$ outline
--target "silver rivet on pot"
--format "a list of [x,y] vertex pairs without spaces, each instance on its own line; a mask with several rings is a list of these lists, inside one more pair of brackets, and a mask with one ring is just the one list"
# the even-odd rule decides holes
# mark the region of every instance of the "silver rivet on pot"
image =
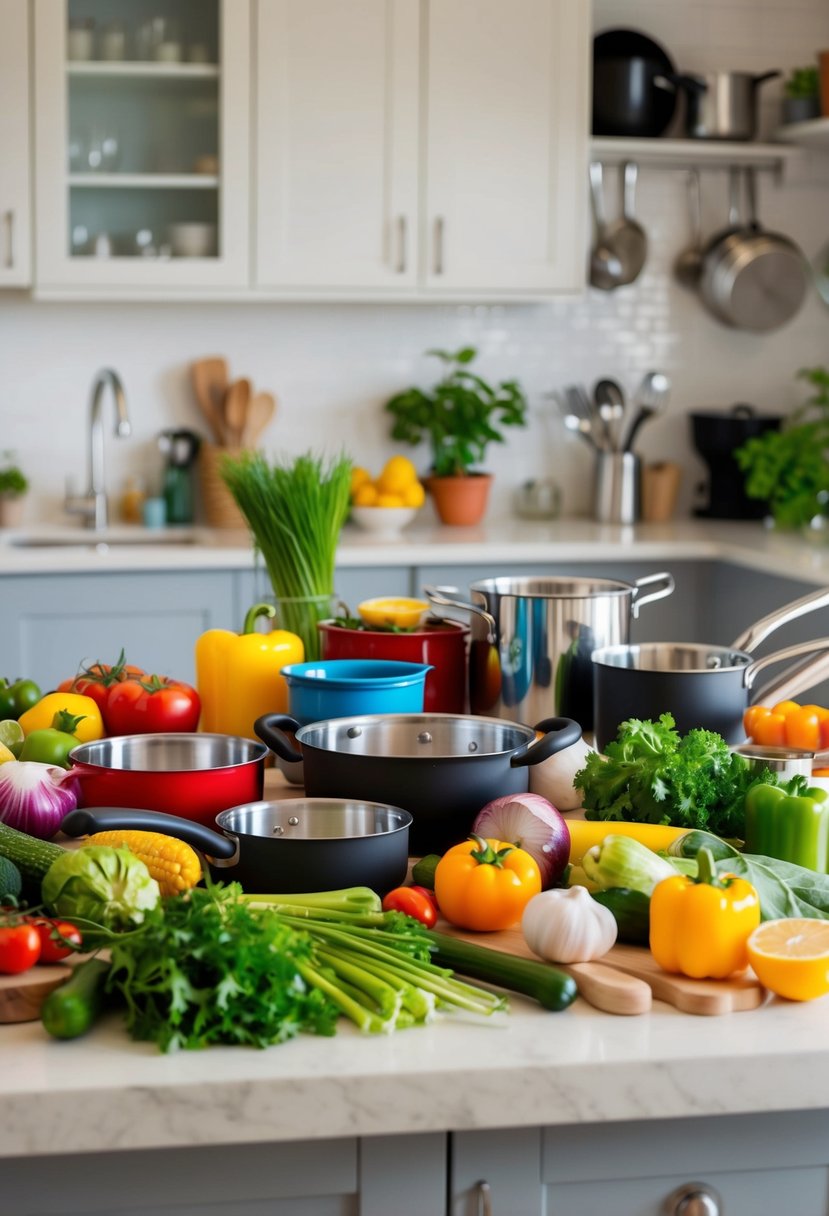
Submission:
[[347,737],[352,738],[359,738],[362,734],[362,728],[358,726],[351,726],[347,731]]
[[284,828],[280,825],[275,825],[272,830],[272,835],[280,835],[284,832]]
[[417,741],[422,744],[429,744],[433,741],[432,738],[432,734],[428,731],[422,731],[417,737]]
[[299,818],[295,816],[291,816],[288,821],[290,826],[297,826],[299,822]]
[[478,745],[476,741],[471,741],[468,745],[468,750],[471,754],[478,750]]

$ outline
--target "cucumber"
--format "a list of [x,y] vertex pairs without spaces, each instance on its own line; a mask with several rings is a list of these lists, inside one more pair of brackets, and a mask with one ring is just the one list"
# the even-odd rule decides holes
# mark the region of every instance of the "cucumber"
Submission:
[[0,902],[5,902],[11,897],[16,901],[20,897],[22,889],[22,877],[19,869],[13,862],[0,854]]
[[0,822],[0,855],[14,863],[24,880],[28,880],[39,888],[41,880],[54,861],[66,851],[60,846],[31,836]]
[[105,982],[110,968],[109,963],[97,958],[92,958],[74,967],[71,978],[47,995],[41,1010],[41,1019],[44,1027],[52,1037],[66,1040],[80,1037],[90,1029],[103,1007]]
[[510,954],[480,946],[433,931],[427,931],[426,935],[437,948],[431,959],[436,965],[447,967],[461,974],[532,997],[548,1010],[559,1011],[567,1008],[577,996],[577,984],[572,978],[550,964],[517,958]]
[[639,945],[647,945],[649,941],[649,916],[650,900],[648,896],[639,891],[620,887],[591,892],[592,898],[610,910],[616,920],[619,941]]
[[422,886],[430,890],[434,890],[435,880],[435,872],[438,864],[441,859],[440,855],[430,854],[425,856],[415,863],[412,869],[412,880],[414,884]]

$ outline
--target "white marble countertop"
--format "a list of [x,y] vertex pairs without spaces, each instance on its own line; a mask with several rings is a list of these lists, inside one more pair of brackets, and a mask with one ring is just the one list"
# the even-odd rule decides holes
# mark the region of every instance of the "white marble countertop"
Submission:
[[[497,573],[497,564],[534,564],[552,562],[721,560],[818,584],[829,582],[829,545],[814,544],[797,534],[776,532],[757,522],[679,520],[671,523],[630,526],[602,525],[582,518],[540,522],[505,517],[470,528],[452,528],[418,521],[394,538],[381,538],[347,524],[336,556],[339,568],[479,564]],[[127,571],[236,570],[253,568],[253,550],[246,533],[201,528],[169,530],[160,533],[136,527],[112,528],[101,536],[60,526],[38,525],[20,532],[0,530],[0,575]]]
[[0,1102],[4,1113],[0,1156],[250,1142],[304,1140],[343,1136],[560,1124],[826,1108],[829,1104],[829,997],[803,1005],[772,1000],[758,1010],[715,1017],[686,1016],[656,1001],[651,1014],[620,1018],[599,1013],[578,999],[569,1010],[554,1015],[517,996],[498,1025],[443,1018],[429,1026],[385,1036],[363,1036],[342,1019],[335,1038],[305,1036],[265,1050],[222,1048],[163,1056],[152,1045],[131,1043],[113,1014],[86,1038],[72,1042],[50,1041],[39,1023],[0,1027]]

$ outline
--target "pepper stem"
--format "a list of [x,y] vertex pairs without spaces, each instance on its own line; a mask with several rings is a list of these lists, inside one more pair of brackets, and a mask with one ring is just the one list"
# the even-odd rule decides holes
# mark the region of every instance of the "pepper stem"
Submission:
[[276,607],[272,604],[262,602],[254,605],[250,608],[245,616],[242,633],[244,635],[256,632],[256,622],[259,618],[264,616],[272,620],[276,615]]
[[719,884],[714,858],[710,848],[704,847],[697,852],[698,873],[695,881],[700,884],[715,885]]
[[52,723],[52,728],[71,735],[74,735],[80,722],[86,719],[89,715],[74,715],[70,711],[63,709],[55,713]]
[[498,851],[494,850],[488,841],[475,833],[471,833],[469,838],[477,844],[478,848],[471,851],[471,856],[480,864],[487,864],[503,868],[504,859],[514,850],[514,846],[510,845]]

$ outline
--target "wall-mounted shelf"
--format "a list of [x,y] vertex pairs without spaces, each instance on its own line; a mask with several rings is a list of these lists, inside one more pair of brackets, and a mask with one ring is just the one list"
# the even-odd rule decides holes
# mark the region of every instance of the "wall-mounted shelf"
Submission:
[[115,173],[71,173],[68,178],[69,187],[96,189],[106,188],[131,189],[216,189],[219,184],[219,176],[204,174]]
[[824,117],[807,121],[789,124],[781,127],[776,133],[779,139],[788,143],[813,148],[820,150],[829,151],[829,117]]
[[72,77],[109,78],[182,79],[218,79],[220,68],[215,64],[202,64],[179,62],[172,63],[144,61],[70,61],[66,66],[67,74]]
[[[686,139],[593,137],[590,144],[592,157],[609,164],[629,159],[643,165],[677,169],[687,169],[695,167],[710,169],[727,169],[733,166],[752,166],[758,169],[781,170],[785,162],[797,154],[797,148],[790,143],[776,143],[713,141]],[[829,145],[829,120],[824,120],[827,124],[826,140]],[[815,124],[796,124],[810,127]]]

